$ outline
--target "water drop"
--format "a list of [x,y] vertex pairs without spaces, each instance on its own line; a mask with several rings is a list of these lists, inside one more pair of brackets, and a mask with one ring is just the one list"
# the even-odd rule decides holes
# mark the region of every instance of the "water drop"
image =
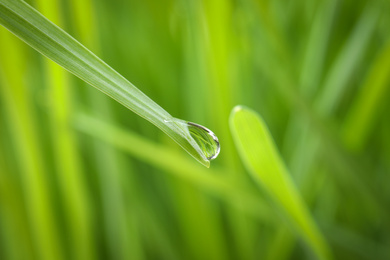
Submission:
[[205,127],[191,122],[187,122],[187,126],[190,133],[192,137],[196,142],[197,143],[208,160],[212,160],[216,158],[218,155],[220,151],[220,144],[216,135],[211,131]]

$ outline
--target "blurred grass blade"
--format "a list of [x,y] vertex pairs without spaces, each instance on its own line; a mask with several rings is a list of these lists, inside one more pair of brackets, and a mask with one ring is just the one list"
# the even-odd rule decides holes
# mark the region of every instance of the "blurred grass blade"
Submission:
[[339,105],[345,93],[348,86],[348,82],[353,74],[356,70],[368,49],[367,47],[372,37],[377,22],[380,15],[376,5],[371,5],[365,9],[352,33],[337,57],[334,62],[325,80],[323,88],[316,103],[316,107],[320,115],[325,116],[329,116]]
[[57,63],[67,70],[83,80],[111,97],[126,107],[155,125],[163,131],[179,144],[191,155],[208,168],[210,163],[202,151],[202,150],[191,136],[185,124],[180,124],[167,112],[119,74],[68,34],[45,18],[45,17],[23,1],[5,0],[0,0],[0,24],[1,24],[36,50]]
[[259,116],[251,110],[238,106],[233,111],[230,118],[230,126],[234,140],[240,155],[247,169],[252,175],[252,176],[270,196],[278,206],[295,229],[312,248],[319,259],[330,259],[331,257],[328,247],[310,215],[309,211],[302,200],[288,173],[286,168],[276,149],[276,148],[265,124]]
[[353,103],[344,123],[342,131],[342,137],[346,146],[352,150],[358,150],[362,149],[367,141],[370,131],[375,125],[375,120],[379,115],[378,111],[380,106],[383,102],[389,88],[390,74],[390,44],[389,42],[377,56],[358,94]]
[[[31,229],[29,227],[28,219],[23,201],[23,194],[22,189],[15,180],[16,172],[12,170],[5,155],[6,153],[4,147],[6,147],[0,135],[0,242],[2,242],[6,245],[0,247],[0,259],[32,259],[36,258],[32,245]],[[0,119],[0,128],[4,129],[3,123]],[[0,82],[0,88],[2,87]]]
[[325,1],[321,6],[317,12],[315,17],[313,20],[309,35],[308,34],[307,45],[305,49],[305,54],[301,71],[299,80],[300,90],[306,99],[312,98],[320,84],[321,74],[323,72],[329,44],[333,20],[338,2],[336,1]]
[[[127,214],[127,211],[131,211],[136,207],[136,203],[143,203],[136,187],[135,182],[132,178],[133,174],[132,167],[124,162],[125,158],[111,146],[97,140],[93,139],[90,147],[91,151],[90,153],[96,166],[97,175],[100,180],[103,212],[104,220],[104,227],[108,250],[107,257],[111,259],[136,259],[141,260],[144,258],[138,228],[135,224],[138,220],[139,216],[135,214]],[[99,42],[99,28],[96,24],[96,5],[95,1],[89,0],[73,0],[69,3],[73,14],[75,14],[72,20],[75,30],[80,40],[98,53],[100,49]],[[116,118],[109,99],[106,96],[92,88],[88,88],[87,100],[95,114],[107,121],[114,121]],[[137,197],[129,202],[130,198]],[[127,178],[125,182],[123,178]],[[130,210],[126,209],[130,206]]]
[[[148,163],[160,169],[165,170],[167,174],[172,174],[219,196],[223,199],[244,211],[256,216],[263,221],[271,221],[268,212],[268,207],[263,203],[257,204],[260,198],[253,193],[253,191],[243,187],[238,187],[237,180],[233,183],[227,179],[220,178],[226,170],[210,169],[207,170],[195,164],[187,158],[173,149],[169,147],[154,143],[134,133],[106,123],[102,121],[84,114],[78,114],[75,119],[75,126],[77,130],[107,143],[118,149],[127,153],[138,159]],[[236,200],[239,198],[246,202],[237,204]],[[142,146],[142,150],[137,148]]]
[[64,250],[61,239],[58,220],[55,216],[53,195],[50,192],[50,180],[46,178],[48,171],[48,167],[42,147],[42,140],[37,123],[37,112],[34,108],[31,95],[25,86],[22,75],[24,75],[26,66],[26,56],[17,39],[0,27],[0,85],[0,103],[4,105],[4,109],[8,114],[7,126],[11,132],[10,139],[15,145],[16,159],[13,163],[21,173],[20,175],[27,214],[29,219],[28,223],[33,235],[34,245],[39,259],[47,260],[56,259],[60,260],[65,259]]
[[[90,203],[90,198],[87,191],[87,186],[83,177],[83,170],[74,129],[71,128],[69,118],[73,109],[72,102],[73,98],[72,91],[72,85],[69,79],[70,74],[65,71],[59,65],[45,58],[44,67],[45,82],[47,85],[47,96],[48,100],[56,101],[50,103],[51,112],[49,116],[51,123],[53,149],[56,173],[58,177],[58,183],[61,190],[61,198],[64,203],[64,210],[71,243],[69,251],[72,259],[89,260],[95,259],[94,241],[95,237],[91,231],[94,221],[89,207]],[[43,0],[36,0],[37,7],[40,11],[58,24],[63,24],[61,13],[60,0],[54,0],[49,1]]]

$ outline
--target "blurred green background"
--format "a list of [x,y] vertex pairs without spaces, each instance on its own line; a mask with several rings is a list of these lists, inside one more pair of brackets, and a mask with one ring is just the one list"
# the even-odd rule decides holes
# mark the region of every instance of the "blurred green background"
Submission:
[[390,30],[390,2],[378,0],[317,0],[274,1],[268,0],[36,0],[27,2],[72,35],[174,116],[204,125],[217,134],[221,143],[221,154],[207,170],[157,128],[48,60],[1,27],[0,32],[0,259],[315,259],[315,255],[280,214],[263,190],[253,182],[242,164],[231,137],[228,120],[232,108],[238,104],[246,105],[261,114],[267,124],[284,161],[336,259],[390,259]]

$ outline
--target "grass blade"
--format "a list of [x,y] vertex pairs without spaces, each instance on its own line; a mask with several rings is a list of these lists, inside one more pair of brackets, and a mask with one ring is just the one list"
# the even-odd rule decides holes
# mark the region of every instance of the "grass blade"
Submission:
[[155,125],[177,142],[184,149],[197,160],[208,168],[210,163],[199,146],[191,136],[185,124],[180,124],[167,112],[95,55],[64,31],[52,23],[37,11],[23,1],[4,0],[0,0],[0,23],[9,30],[39,52],[60,65],[70,72],[114,99],[126,107]]
[[377,56],[358,94],[353,103],[344,123],[342,131],[342,137],[346,146],[352,150],[361,150],[367,141],[370,131],[375,125],[375,120],[377,119],[380,106],[386,96],[386,92],[389,88],[390,72],[390,45],[389,42]]
[[234,109],[231,115],[230,122],[230,126],[234,140],[240,155],[247,169],[252,175],[252,176],[270,196],[278,206],[295,229],[312,248],[319,259],[331,259],[330,252],[323,238],[310,215],[309,211],[302,200],[296,188],[293,183],[285,166],[277,151],[272,139],[265,124],[259,116],[254,112],[248,109],[239,106]]
[[[100,180],[103,212],[104,219],[105,235],[107,239],[108,257],[112,259],[120,259],[121,257],[125,259],[134,259],[143,260],[143,255],[142,248],[140,248],[140,237],[138,233],[137,228],[134,224],[138,216],[135,214],[128,215],[126,212],[127,204],[131,204],[131,211],[135,202],[128,203],[129,198],[137,197],[138,203],[141,203],[136,187],[134,187],[134,180],[129,181],[125,181],[124,175],[128,178],[132,177],[131,167],[124,163],[123,155],[118,152],[111,146],[97,140],[93,139],[90,146],[91,150],[90,154],[97,166],[96,170]],[[95,6],[92,0],[71,0],[70,5],[71,9],[75,16],[72,21],[78,36],[85,44],[99,53],[98,38],[99,29],[95,24]],[[88,88],[87,102],[94,112],[96,114],[108,121],[112,121],[116,119],[109,99],[105,96],[91,88]],[[125,190],[129,190],[129,194],[125,194]]]
[[25,86],[21,76],[24,72],[25,63],[24,65],[25,58],[22,49],[18,44],[17,39],[1,28],[0,29],[0,57],[0,78],[2,86],[0,89],[0,97],[5,109],[9,114],[9,127],[12,133],[12,138],[15,143],[17,158],[17,166],[21,172],[22,187],[29,220],[29,224],[33,234],[34,245],[37,250],[38,258],[47,260],[54,259],[64,259],[64,251],[59,233],[58,221],[55,217],[53,196],[50,196],[49,181],[46,177],[48,171],[42,147],[42,142],[38,130],[36,112],[32,103],[31,97]]
[[[55,63],[45,58],[44,68],[49,100],[57,100],[50,104],[51,110],[50,117],[56,167],[61,193],[61,198],[64,203],[64,210],[71,243],[70,253],[73,259],[79,259],[86,260],[95,258],[93,246],[95,237],[92,232],[93,220],[90,208],[90,200],[87,190],[87,186],[83,177],[83,171],[74,130],[70,126],[70,121],[69,119],[73,109],[72,104],[72,87],[68,73]],[[61,15],[60,1],[56,0],[50,1],[36,0],[37,8],[58,24],[64,24]]]
[[[97,119],[84,114],[79,114],[75,119],[75,127],[81,132],[96,138],[109,144],[116,148],[152,165],[169,173],[192,183],[219,196],[240,209],[256,216],[260,219],[266,222],[271,221],[268,214],[268,208],[263,203],[257,204],[260,198],[254,194],[245,187],[238,187],[237,181],[233,183],[227,179],[222,179],[218,176],[222,176],[225,171],[221,170],[211,169],[207,170],[195,164],[179,153],[176,150],[169,147],[156,144],[134,133],[103,122]],[[246,203],[237,203],[237,197]],[[142,146],[142,150],[137,148]]]
[[367,7],[348,40],[333,64],[325,80],[323,88],[316,103],[316,108],[319,114],[326,117],[336,110],[345,94],[350,78],[356,70],[365,53],[367,46],[372,38],[377,21],[380,14],[375,5]]

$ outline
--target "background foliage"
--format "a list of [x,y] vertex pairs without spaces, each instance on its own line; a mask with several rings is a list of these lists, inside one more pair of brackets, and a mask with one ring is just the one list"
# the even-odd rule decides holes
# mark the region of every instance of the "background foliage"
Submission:
[[0,27],[0,259],[303,259],[313,259],[315,255],[294,229],[288,218],[280,212],[263,188],[251,179],[240,160],[229,129],[229,114],[235,105],[244,104],[262,115],[293,180],[336,259],[390,259],[390,188],[390,122],[389,118],[390,52],[390,4],[386,1],[345,1],[189,0],[140,1],[132,0],[36,0],[27,1],[52,21],[70,33],[174,116],[207,126],[218,135],[222,148],[220,156],[206,170],[159,130],[117,103],[74,77],[30,48],[4,29]]

